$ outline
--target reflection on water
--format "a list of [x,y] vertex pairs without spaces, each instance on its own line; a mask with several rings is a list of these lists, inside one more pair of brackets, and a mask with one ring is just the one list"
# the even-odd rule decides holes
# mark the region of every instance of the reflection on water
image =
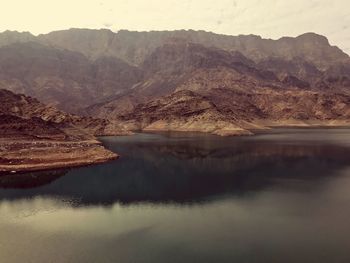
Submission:
[[5,175],[0,176],[0,189],[12,188],[15,189],[23,189],[34,188],[49,184],[55,180],[66,174],[68,172],[65,170],[59,170],[55,171],[51,171],[24,173],[13,174]]
[[251,137],[229,138],[196,134],[139,134],[129,137],[113,137],[103,138],[104,144],[122,155],[120,159],[106,164],[69,170],[0,177],[0,257],[9,262],[23,262],[23,257],[34,262],[349,262],[350,229],[347,222],[350,217],[350,129],[314,130],[295,130],[289,129]]

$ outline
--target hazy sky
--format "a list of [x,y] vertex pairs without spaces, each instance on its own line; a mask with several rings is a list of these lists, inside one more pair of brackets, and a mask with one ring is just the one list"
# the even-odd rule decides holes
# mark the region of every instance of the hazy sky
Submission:
[[0,0],[1,4],[0,17],[0,31],[8,30],[29,31],[35,34],[74,27],[95,28],[109,28],[114,31],[121,29],[137,30],[141,31],[146,30],[201,29],[214,32],[234,35],[243,34],[257,34],[267,38],[275,39],[284,36],[294,36],[307,32],[314,32],[328,36],[332,45],[337,45],[349,54],[350,50],[350,0],[59,0],[55,1],[45,0]]

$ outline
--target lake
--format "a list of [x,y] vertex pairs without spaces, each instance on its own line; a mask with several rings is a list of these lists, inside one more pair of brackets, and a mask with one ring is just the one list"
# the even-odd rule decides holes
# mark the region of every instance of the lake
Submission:
[[23,262],[85,262],[98,263],[109,262],[163,262],[240,262],[333,262],[350,262],[350,129],[277,129],[270,132],[248,137],[223,137],[201,134],[180,133],[144,134],[122,137],[105,137],[101,139],[106,147],[120,154],[120,159],[104,164],[74,169],[11,175],[0,177],[0,263]]

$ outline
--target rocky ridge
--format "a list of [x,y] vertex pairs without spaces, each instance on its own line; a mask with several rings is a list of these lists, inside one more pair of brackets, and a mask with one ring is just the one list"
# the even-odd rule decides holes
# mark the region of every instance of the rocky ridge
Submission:
[[93,135],[102,132],[106,132],[106,125],[105,121],[91,118],[82,118],[78,116],[65,113],[54,108],[46,106],[35,99],[19,94],[15,94],[6,90],[0,90],[0,173],[40,170],[84,165],[98,163],[117,158],[117,155],[105,149]]
[[256,63],[248,59],[238,52],[232,53],[214,48],[207,48],[198,44],[182,43],[172,43],[159,48],[144,61],[146,81],[136,85],[129,93],[105,103],[91,106],[86,110],[93,116],[107,116],[125,124],[131,129],[156,130],[203,131],[223,135],[251,134],[250,130],[267,128],[278,124],[282,125],[349,125],[349,119],[350,100],[349,92],[336,88],[318,88],[291,75],[286,78],[281,79],[279,75],[272,71],[260,68]]
[[223,135],[236,134],[251,134],[254,129],[263,129],[277,125],[349,125],[350,61],[349,56],[336,47],[330,45],[326,37],[311,33],[307,33],[295,38],[285,37],[277,40],[263,39],[258,36],[232,36],[220,35],[208,32],[188,30],[157,32],[132,32],[123,30],[116,33],[106,30],[73,29],[54,32],[25,40],[8,39],[0,43],[0,86],[36,97],[45,102],[62,109],[112,121],[120,127],[133,130],[182,130],[210,132]]

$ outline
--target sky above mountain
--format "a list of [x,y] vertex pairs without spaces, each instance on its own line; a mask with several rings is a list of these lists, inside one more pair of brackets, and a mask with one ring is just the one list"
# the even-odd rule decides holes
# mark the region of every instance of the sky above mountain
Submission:
[[295,0],[291,1],[281,0],[151,0],[64,0],[57,1],[43,0],[24,1],[20,0],[12,0],[3,2],[0,12],[0,31],[10,30],[27,31],[37,34],[74,27],[85,28],[108,28],[114,31],[125,29],[142,31],[157,30],[192,29],[203,30],[232,35],[245,34],[256,34],[266,38],[276,39],[285,36],[296,36],[306,32],[315,32],[327,36],[331,43],[338,46],[349,54],[350,50],[350,0]]

